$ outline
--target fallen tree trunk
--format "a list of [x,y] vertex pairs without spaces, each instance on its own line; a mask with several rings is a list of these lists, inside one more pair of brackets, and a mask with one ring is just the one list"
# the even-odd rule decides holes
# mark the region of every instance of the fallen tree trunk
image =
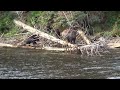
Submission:
[[74,47],[68,48],[64,48],[50,47],[36,47],[22,46],[15,46],[10,44],[0,43],[0,47],[6,47],[19,48],[24,48],[28,49],[26,48],[33,49],[37,49],[51,51],[59,51],[60,53],[60,51],[64,52],[68,51],[66,52],[71,52],[72,51],[81,53],[81,55],[84,55],[93,56],[94,54],[99,55],[101,54],[98,52],[103,52],[103,50],[102,50],[100,45],[98,44],[84,45],[85,46],[76,47],[72,48]]
[[[22,27],[28,31],[35,34],[39,34],[41,37],[51,40],[51,41],[59,43],[63,45],[67,45],[71,47],[75,47],[76,46],[72,44],[67,42],[60,39],[58,39],[48,34],[33,28],[25,24],[20,21],[14,20],[14,23],[19,26]],[[85,35],[83,31],[79,30],[78,31],[78,32],[86,43],[89,44],[91,44],[90,40],[88,40],[88,39]]]
[[0,43],[0,47],[16,47],[10,44]]
[[[70,47],[66,48],[60,48],[48,47],[44,47],[40,48],[40,49],[48,50],[63,51],[73,51],[77,50],[81,52],[83,55],[84,53],[88,55],[99,54],[100,55],[99,51],[100,52],[101,51],[101,47],[105,47],[102,45],[102,46],[99,44],[95,44],[90,42],[90,40],[88,40],[88,39],[85,35],[83,31],[79,30],[78,31],[78,32],[82,37],[84,40],[88,45],[80,46],[75,45],[70,43],[67,43],[67,42],[60,39],[58,39],[48,34],[33,28],[34,27],[31,27],[25,24],[20,21],[14,20],[14,23],[18,26],[19,26],[28,31],[34,34],[37,34],[42,37],[52,41],[55,42],[56,42],[63,45],[67,45]],[[35,49],[39,49],[39,48],[35,47],[37,48]]]
[[120,43],[109,43],[107,44],[109,48],[119,48],[120,47]]
[[25,24],[20,21],[16,20],[14,20],[14,23],[19,26],[23,28],[24,29],[25,29],[30,32],[36,34],[37,34],[42,37],[52,41],[55,42],[59,43],[63,45],[67,45],[71,47],[75,47],[76,46],[70,43],[67,43],[67,42],[60,39],[58,39],[48,34],[33,28],[34,27],[29,26]]
[[35,47],[23,46],[17,46],[9,44],[1,43],[0,42],[0,47],[6,47],[19,48],[24,48],[37,49],[41,49],[51,51],[64,51],[69,50],[73,51],[75,49],[71,48],[66,48],[68,49],[64,48],[51,47],[46,47],[48,46],[44,47]]
[[80,30],[76,31],[80,34],[83,39],[88,45],[92,43],[91,42],[85,35],[83,31]]

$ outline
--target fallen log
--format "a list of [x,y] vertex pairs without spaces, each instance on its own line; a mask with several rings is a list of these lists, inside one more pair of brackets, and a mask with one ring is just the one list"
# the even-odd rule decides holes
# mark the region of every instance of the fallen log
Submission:
[[120,47],[120,43],[109,43],[107,44],[109,48],[119,48]]
[[38,47],[24,46],[17,46],[9,44],[1,43],[0,42],[0,47],[5,47],[18,48],[24,48],[29,49],[27,48],[32,49],[36,49],[43,50],[52,51],[63,52],[67,52],[65,51],[70,52],[72,52],[70,51],[81,53],[81,55],[95,56],[94,55],[94,54],[97,55],[101,55],[100,52],[103,52],[103,49],[100,48],[102,47],[98,44],[94,44],[86,45],[78,47],[73,47],[69,48],[71,47],[67,48],[63,48],[51,47],[45,47],[47,46],[43,47]]
[[[0,47],[6,47],[19,48],[23,48],[36,49],[46,50],[51,51],[66,51],[66,48],[61,48],[53,47],[47,47],[49,46],[41,47],[37,47],[25,46],[17,46],[9,44],[1,43],[0,42]],[[75,49],[71,48],[67,48],[68,49],[72,51],[73,50]]]
[[91,44],[91,42],[85,35],[83,31],[79,30],[76,32],[78,32],[86,43],[87,44],[89,44],[87,45]]
[[10,44],[0,43],[0,47],[15,47],[15,46]]
[[22,27],[22,28],[27,30],[28,31],[32,33],[37,34],[42,37],[52,41],[55,42],[59,43],[63,45],[67,45],[71,47],[75,47],[76,46],[72,44],[67,42],[60,39],[58,39],[48,34],[34,28],[25,24],[20,21],[16,20],[14,20],[14,23],[18,26]]
[[[75,45],[67,42],[60,39],[58,39],[48,34],[36,29],[25,24],[20,21],[16,20],[14,20],[14,23],[19,26],[22,27],[24,28],[22,29],[25,29],[30,32],[35,34],[39,34],[39,36],[40,36],[47,39],[51,40],[51,41],[59,43],[63,45],[67,45],[71,47],[75,47]],[[78,31],[78,32],[86,43],[89,44],[91,44],[91,42],[85,35],[83,31],[79,30]]]
[[58,39],[48,34],[34,28],[25,24],[20,21],[16,20],[14,20],[14,23],[18,26],[19,26],[28,31],[34,34],[37,34],[42,37],[52,41],[55,42],[56,42],[63,45],[67,45],[70,47],[66,48],[61,48],[49,47],[35,48],[38,49],[50,50],[57,51],[63,51],[70,50],[68,51],[80,50],[82,54],[84,52],[88,54],[86,55],[93,55],[94,53],[97,54],[101,54],[98,52],[102,49],[100,48],[104,46],[102,44],[102,46],[98,44],[91,43],[91,42],[85,35],[83,31],[79,30],[78,31],[78,32],[81,36],[83,39],[88,45],[80,46],[79,46],[72,44],[60,39]]

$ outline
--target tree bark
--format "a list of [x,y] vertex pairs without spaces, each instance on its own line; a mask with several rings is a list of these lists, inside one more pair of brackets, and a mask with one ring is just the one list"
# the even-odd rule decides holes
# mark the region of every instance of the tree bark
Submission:
[[107,44],[109,48],[119,48],[120,47],[120,43],[109,43]]
[[0,47],[14,47],[14,46],[10,44],[0,43]]
[[86,44],[90,45],[88,44],[91,44],[91,42],[85,35],[83,31],[79,30],[78,31],[78,32],[86,43]]

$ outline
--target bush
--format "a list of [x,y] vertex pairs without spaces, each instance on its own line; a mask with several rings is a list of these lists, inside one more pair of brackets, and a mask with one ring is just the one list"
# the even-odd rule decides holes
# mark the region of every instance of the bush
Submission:
[[48,21],[51,17],[51,15],[55,13],[54,11],[33,11],[29,12],[29,14],[27,18],[28,23],[27,21],[28,24],[33,26],[37,24],[37,25],[42,26],[43,26],[43,27],[47,25]]
[[4,35],[7,37],[15,37],[13,36],[19,32],[18,30],[18,27],[16,25],[13,29],[12,27],[11,30],[7,33]]
[[0,14],[0,33],[7,33],[14,27],[13,20],[14,17],[10,12],[6,11],[1,13]]
[[[112,35],[110,36],[119,35],[120,37],[120,11],[68,11],[64,11],[67,16],[72,24],[75,24],[76,22],[85,23],[84,21],[86,20],[86,16],[88,16],[88,22],[90,25],[90,26],[94,28],[94,32],[97,33],[101,33],[103,35]],[[25,12],[25,14],[23,14],[23,20],[24,18],[26,22],[25,23],[33,27],[37,25],[37,26],[42,28],[43,29],[45,28],[48,23],[50,19],[54,21],[51,25],[54,28],[58,28],[62,30],[63,30],[69,27],[69,24],[63,13],[60,11],[28,11],[30,12]],[[14,24],[13,21],[14,18],[18,18],[16,17],[18,16],[10,12],[13,12],[11,11],[0,11],[0,33],[4,33],[9,36],[10,35],[17,33],[17,29]],[[54,15],[54,18],[52,18],[52,15]]]

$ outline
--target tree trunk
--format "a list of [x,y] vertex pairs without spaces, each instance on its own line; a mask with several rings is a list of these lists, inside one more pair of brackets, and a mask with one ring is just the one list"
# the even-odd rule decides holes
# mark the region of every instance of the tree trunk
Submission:
[[85,35],[83,31],[79,30],[78,31],[78,32],[81,36],[83,39],[88,45],[92,43],[91,42]]
[[0,43],[0,47],[14,47],[14,46],[10,44]]

